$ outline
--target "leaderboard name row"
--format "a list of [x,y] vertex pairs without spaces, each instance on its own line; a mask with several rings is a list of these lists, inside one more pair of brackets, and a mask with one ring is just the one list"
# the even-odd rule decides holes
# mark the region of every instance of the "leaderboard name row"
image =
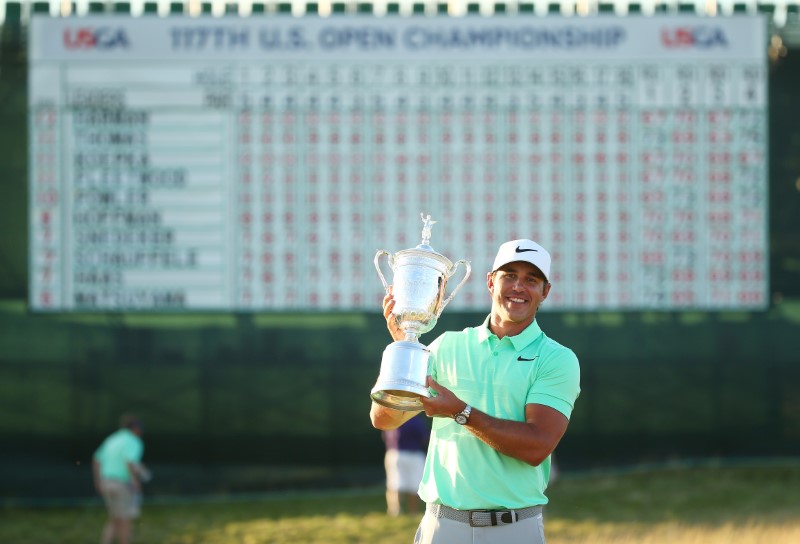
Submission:
[[363,63],[279,62],[261,67],[234,63],[222,66],[188,62],[184,65],[139,66],[134,63],[122,70],[103,64],[69,67],[64,73],[63,80],[67,90],[62,98],[68,106],[100,108],[184,106],[227,108],[284,109],[298,107],[324,110],[443,109],[583,108],[690,107],[764,107],[766,103],[765,67],[758,63],[642,63],[623,63],[589,66],[569,62],[540,66],[506,63],[456,62],[433,66],[410,63],[368,61]]

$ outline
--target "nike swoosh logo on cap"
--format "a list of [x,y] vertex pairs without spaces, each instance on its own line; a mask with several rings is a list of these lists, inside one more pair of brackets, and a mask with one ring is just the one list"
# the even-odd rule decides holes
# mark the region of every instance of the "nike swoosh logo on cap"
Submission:
[[530,252],[538,252],[538,250],[536,249],[530,249],[520,248],[518,245],[515,250],[517,252],[515,253]]
[[526,358],[524,358],[521,356],[519,356],[517,360],[520,361],[524,361],[528,362],[533,361],[539,357],[537,356],[536,356],[530,359]]

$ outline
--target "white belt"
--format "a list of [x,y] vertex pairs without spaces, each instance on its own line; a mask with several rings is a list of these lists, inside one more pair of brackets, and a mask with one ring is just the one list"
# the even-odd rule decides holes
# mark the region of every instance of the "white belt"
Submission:
[[520,509],[480,510],[460,510],[439,504],[427,504],[426,511],[438,518],[443,518],[455,521],[466,523],[473,527],[484,527],[504,525],[510,524],[539,515],[542,511],[542,506],[533,506]]

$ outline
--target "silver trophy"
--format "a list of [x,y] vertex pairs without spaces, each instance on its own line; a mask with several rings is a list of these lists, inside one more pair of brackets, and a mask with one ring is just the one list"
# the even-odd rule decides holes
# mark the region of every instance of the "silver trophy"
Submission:
[[[405,335],[405,340],[393,342],[384,350],[379,377],[371,392],[372,399],[379,404],[398,410],[407,411],[423,410],[419,397],[430,397],[426,382],[430,351],[417,338],[432,329],[444,309],[470,276],[471,267],[469,262],[462,259],[453,264],[450,260],[433,250],[429,244],[432,224],[431,217],[420,214],[423,220],[422,239],[421,244],[413,248],[400,251],[393,255],[385,250],[379,250],[374,259],[374,263],[385,289],[390,288],[380,268],[380,258],[384,255],[388,256],[388,263],[394,274],[393,293],[395,304],[392,313],[399,327]],[[444,299],[447,282],[462,263],[465,268],[465,276],[448,297]]]

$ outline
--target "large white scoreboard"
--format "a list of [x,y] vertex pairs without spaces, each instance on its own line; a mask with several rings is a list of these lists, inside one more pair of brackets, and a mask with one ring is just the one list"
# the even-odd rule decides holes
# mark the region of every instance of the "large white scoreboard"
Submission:
[[420,17],[107,17],[33,18],[30,35],[30,306],[39,311],[205,310],[214,311],[379,311],[383,289],[372,262],[377,249],[395,252],[421,243],[421,212],[435,219],[430,245],[448,258],[471,260],[474,274],[450,306],[463,311],[488,310],[485,276],[500,242],[531,237],[553,253],[553,287],[546,308],[569,310],[759,309],[768,304],[767,73],[765,21],[762,17]]

